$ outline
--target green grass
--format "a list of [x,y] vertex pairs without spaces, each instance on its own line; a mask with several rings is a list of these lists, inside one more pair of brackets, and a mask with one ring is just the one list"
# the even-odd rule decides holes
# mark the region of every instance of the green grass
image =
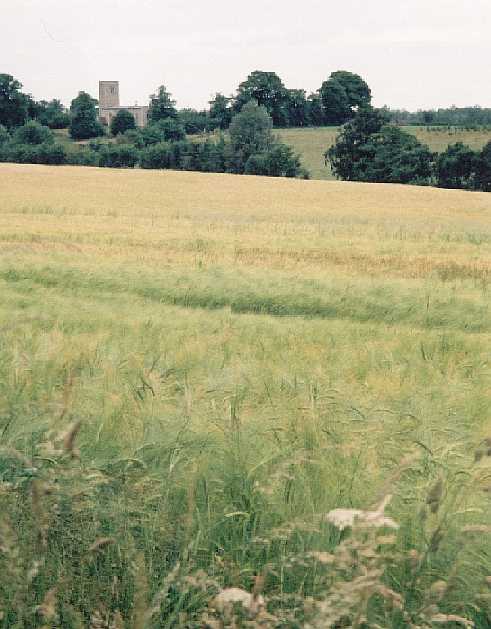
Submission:
[[[444,615],[463,616],[484,629],[491,621],[486,579],[491,573],[489,477],[491,315],[489,305],[491,203],[487,194],[387,186],[295,181],[213,175],[2,165],[3,193],[0,203],[0,627],[110,627],[357,626],[401,627],[458,626]],[[385,514],[400,524],[399,530],[358,526],[341,532],[324,517],[335,508],[373,510],[386,495],[393,495]],[[253,609],[221,610],[219,596],[231,586],[263,594],[269,614]]]

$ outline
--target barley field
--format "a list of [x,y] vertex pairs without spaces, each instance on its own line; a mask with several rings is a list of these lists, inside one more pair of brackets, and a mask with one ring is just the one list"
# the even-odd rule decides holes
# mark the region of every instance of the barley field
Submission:
[[[327,149],[333,145],[340,129],[336,127],[324,127],[316,128],[277,129],[275,132],[283,142],[293,147],[302,157],[302,163],[309,171],[313,179],[330,180],[334,179],[329,166],[325,166],[324,154]],[[402,126],[403,130],[416,136],[419,141],[428,145],[432,151],[443,152],[451,144],[462,142],[475,150],[481,150],[485,144],[491,140],[491,129],[484,129],[468,130],[455,127],[419,126]]]
[[491,622],[490,488],[491,484],[491,194],[404,186],[272,179],[229,175],[0,164],[0,627],[401,627],[489,627]]

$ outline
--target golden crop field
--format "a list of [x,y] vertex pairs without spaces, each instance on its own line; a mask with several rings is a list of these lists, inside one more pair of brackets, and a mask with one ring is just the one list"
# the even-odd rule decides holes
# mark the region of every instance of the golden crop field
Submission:
[[[220,623],[220,601],[232,587],[261,593],[268,608],[246,607],[256,626],[331,626],[365,616],[380,627],[433,626],[454,615],[486,628],[491,618],[486,580],[491,573],[489,481],[491,421],[491,194],[407,186],[292,180],[214,174],[0,164],[0,431],[2,442],[0,506],[9,519],[2,534],[10,554],[0,555],[2,592],[12,604],[0,603],[4,617],[24,621],[48,594],[74,623],[108,613],[118,627],[233,626]],[[360,510],[351,535],[331,524]],[[33,561],[37,571],[32,587],[23,587]]]
[[[335,141],[340,128],[334,127],[322,127],[320,128],[308,128],[278,129],[274,131],[282,141],[291,146],[301,155],[303,165],[307,168],[313,179],[332,180],[333,176],[329,167],[324,164],[324,153]],[[448,128],[442,127],[404,126],[403,129],[407,132],[415,135],[419,141],[428,145],[432,151],[442,152],[451,144],[462,142],[475,150],[480,150],[487,142],[491,141],[491,129],[468,130],[452,127]]]

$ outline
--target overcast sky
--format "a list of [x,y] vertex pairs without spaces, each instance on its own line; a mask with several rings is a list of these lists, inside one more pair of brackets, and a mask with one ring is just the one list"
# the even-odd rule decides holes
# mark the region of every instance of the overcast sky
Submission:
[[231,94],[250,72],[257,69],[277,72],[288,88],[305,88],[308,92],[316,90],[332,71],[343,69],[361,74],[371,87],[375,104],[413,110],[441,106],[478,104],[491,108],[491,0],[0,0],[0,73],[13,74],[36,99],[58,98],[67,104],[82,89],[97,97],[99,79],[119,80],[122,105],[144,104],[158,85],[165,84],[177,100],[179,107],[203,107],[215,91]]

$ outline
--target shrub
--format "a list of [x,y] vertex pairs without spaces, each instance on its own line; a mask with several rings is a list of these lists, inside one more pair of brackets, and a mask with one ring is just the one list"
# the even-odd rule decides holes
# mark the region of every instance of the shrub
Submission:
[[44,143],[39,145],[38,152],[38,163],[44,164],[55,165],[59,165],[67,163],[67,153],[65,149],[61,144],[56,144]]
[[30,121],[18,128],[17,128],[13,136],[14,143],[20,144],[39,145],[45,143],[54,143],[54,137],[49,127],[42,125],[35,121]]
[[125,145],[111,145],[106,147],[99,152],[99,166],[113,168],[134,168],[139,160],[139,151],[132,145],[127,144]]
[[485,146],[479,155],[476,164],[476,179],[475,183],[477,188],[486,192],[491,192],[491,140]]
[[282,143],[277,143],[268,150],[264,152],[250,156],[245,165],[245,173],[250,174],[271,176],[278,177],[295,177],[302,176],[303,173],[299,157],[293,153],[292,148]]
[[168,143],[161,142],[147,147],[141,151],[140,164],[142,169],[164,169],[169,168],[170,160],[170,148]]
[[436,173],[438,186],[443,188],[470,189],[474,188],[475,184],[475,173],[478,159],[478,155],[469,147],[460,142],[451,145],[442,153],[439,156],[436,163]]
[[128,130],[136,128],[136,122],[134,116],[128,111],[124,109],[120,109],[117,113],[115,117],[111,120],[110,131],[113,136],[117,136],[119,134],[123,134]]

